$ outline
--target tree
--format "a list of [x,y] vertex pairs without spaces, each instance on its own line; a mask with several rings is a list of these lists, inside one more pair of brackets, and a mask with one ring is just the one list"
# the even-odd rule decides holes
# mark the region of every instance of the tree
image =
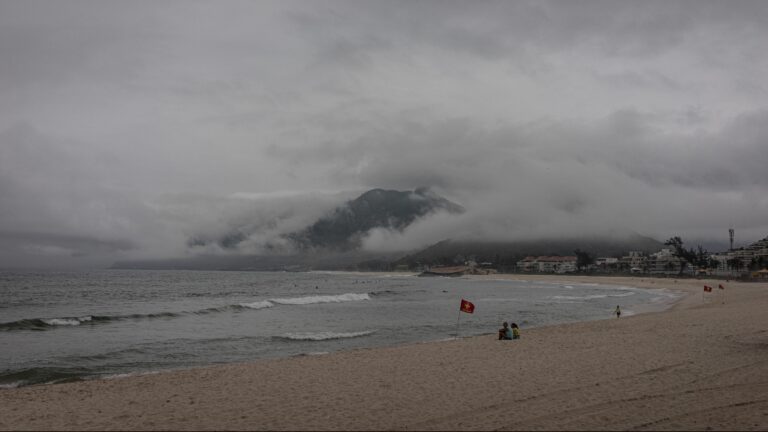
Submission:
[[720,261],[714,258],[710,258],[708,261],[707,266],[708,268],[713,269],[718,269],[720,265]]
[[741,259],[737,258],[732,258],[727,260],[727,265],[731,270],[740,271],[743,266],[743,263]]
[[[696,252],[692,249],[686,250],[683,246],[683,242],[681,238],[677,236],[675,236],[666,241],[664,244],[673,248],[673,255],[680,260],[680,269],[679,274],[682,274],[687,264],[694,265],[697,261],[697,256]],[[702,251],[704,250],[700,248]]]
[[670,261],[667,261],[664,267],[667,272],[671,272],[674,268],[674,264]]
[[576,255],[577,261],[576,263],[577,271],[582,271],[582,269],[586,269],[587,267],[595,262],[595,259],[587,252],[579,250],[581,249],[577,249],[573,252]]
[[708,267],[709,261],[709,252],[700,245],[698,245],[695,260],[695,265],[700,268],[704,268]]

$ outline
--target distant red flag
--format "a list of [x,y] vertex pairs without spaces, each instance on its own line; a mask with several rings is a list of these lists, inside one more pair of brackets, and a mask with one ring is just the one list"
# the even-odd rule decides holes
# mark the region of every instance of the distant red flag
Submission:
[[461,301],[460,307],[460,311],[462,312],[469,313],[473,313],[475,308],[474,304],[470,302],[463,299]]
[[721,284],[719,284],[718,288],[719,286],[719,290],[720,289],[724,290],[726,288]]

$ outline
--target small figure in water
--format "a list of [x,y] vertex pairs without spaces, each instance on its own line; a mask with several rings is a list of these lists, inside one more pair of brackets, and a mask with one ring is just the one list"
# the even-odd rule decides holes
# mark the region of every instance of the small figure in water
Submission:
[[516,323],[512,323],[511,326],[512,335],[512,339],[520,339],[520,331],[518,326]]
[[620,318],[621,312],[620,306],[618,305],[617,305],[614,313],[616,314],[617,318]]
[[509,340],[513,338],[512,333],[507,322],[505,322],[507,321],[503,322],[503,326],[498,332],[498,340]]

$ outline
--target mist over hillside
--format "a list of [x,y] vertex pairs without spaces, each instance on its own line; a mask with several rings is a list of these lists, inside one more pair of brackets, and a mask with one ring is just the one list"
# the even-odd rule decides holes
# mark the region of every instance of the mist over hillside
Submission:
[[337,208],[331,213],[300,232],[287,235],[303,250],[325,248],[336,250],[347,250],[361,248],[362,238],[375,228],[401,232],[418,219],[439,212],[455,214],[464,212],[464,208],[432,192],[426,188],[419,188],[414,191],[404,191],[373,189]]
[[[759,1],[642,1],[372,2],[348,1],[106,2],[70,0],[0,2],[0,58],[0,106],[0,269],[100,269],[117,262],[208,256],[288,256],[313,252],[413,253],[443,240],[513,243],[572,237],[599,238],[608,230],[633,231],[662,240],[678,235],[693,247],[700,243],[721,250],[729,228],[736,228],[735,246],[750,244],[768,234],[768,115],[765,78],[768,62],[768,3]],[[460,213],[438,198],[421,207],[395,195],[383,197],[401,205],[379,209],[373,197],[345,206],[368,190],[408,191],[422,185],[466,210]]]
[[[259,238],[258,225],[250,225],[252,232],[246,236],[244,230],[234,231],[218,238],[217,245],[227,248],[231,253],[198,253],[188,257],[170,259],[122,261],[115,263],[114,268],[238,270],[385,270],[404,266],[413,269],[423,265],[453,264],[469,258],[491,262],[503,269],[513,267],[515,262],[526,255],[570,255],[578,248],[596,256],[621,256],[631,250],[654,252],[663,246],[659,241],[633,233],[612,233],[601,236],[566,237],[555,235],[532,239],[508,240],[502,231],[494,238],[482,237],[467,239],[472,233],[462,232],[453,233],[463,237],[445,239],[417,248],[409,249],[381,250],[366,248],[366,243],[371,237],[386,232],[393,236],[407,236],[407,230],[418,223],[423,229],[433,223],[440,223],[441,217],[463,216],[467,209],[425,188],[419,188],[413,191],[373,189],[343,203],[303,228],[281,235],[281,247],[268,243],[259,249],[261,253],[250,253],[237,247],[253,238]],[[201,237],[197,236],[190,239],[193,246]]]

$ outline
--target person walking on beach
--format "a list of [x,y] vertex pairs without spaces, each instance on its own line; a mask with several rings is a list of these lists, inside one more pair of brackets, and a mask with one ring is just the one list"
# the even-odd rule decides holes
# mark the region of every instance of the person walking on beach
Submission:
[[617,318],[620,318],[621,312],[620,307],[621,306],[617,305],[614,313],[616,314]]
[[498,334],[498,340],[509,340],[513,338],[512,333],[507,322],[505,320],[501,329],[499,329]]
[[512,323],[511,326],[512,335],[512,339],[520,339],[520,331],[518,326],[516,323]]

